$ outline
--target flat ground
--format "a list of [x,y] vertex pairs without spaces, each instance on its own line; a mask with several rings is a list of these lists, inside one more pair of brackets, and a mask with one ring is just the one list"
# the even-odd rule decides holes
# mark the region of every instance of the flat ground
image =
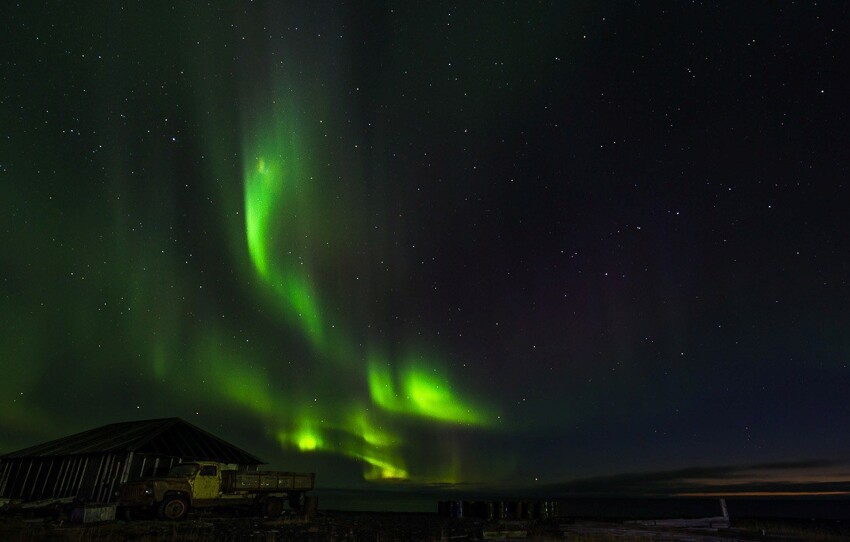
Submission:
[[850,540],[850,526],[845,524],[781,521],[759,522],[755,520],[734,521],[731,529],[718,531],[673,529],[627,525],[622,523],[574,520],[508,521],[489,521],[473,519],[445,519],[432,514],[338,512],[327,511],[308,521],[284,518],[273,521],[264,521],[257,518],[221,517],[195,514],[185,521],[173,523],[150,520],[128,522],[116,521],[95,525],[81,525],[55,519],[10,517],[0,518],[0,541],[16,542],[53,541],[59,542],[84,541],[102,542],[171,540],[196,542],[203,541],[259,541],[266,542],[289,541],[337,541],[356,542],[412,541],[514,540],[597,542],[611,541],[624,542],[718,542],[751,541],[785,542],[802,541],[834,542]]

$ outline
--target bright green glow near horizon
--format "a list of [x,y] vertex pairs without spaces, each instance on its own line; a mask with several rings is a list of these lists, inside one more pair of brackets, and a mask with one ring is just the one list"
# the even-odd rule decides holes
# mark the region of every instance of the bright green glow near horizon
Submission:
[[[409,475],[399,449],[391,443],[389,438],[380,444],[372,443],[366,435],[374,436],[377,432],[369,428],[362,436],[357,430],[362,428],[355,427],[330,429],[327,437],[320,431],[310,428],[302,428],[292,432],[278,431],[277,438],[283,447],[296,446],[301,452],[326,451],[341,454],[364,462],[364,478],[368,480],[395,479],[408,479]],[[332,432],[335,438],[328,438]]]
[[304,429],[296,436],[298,448],[303,451],[312,451],[318,449],[321,445],[321,438],[315,433],[308,429]]

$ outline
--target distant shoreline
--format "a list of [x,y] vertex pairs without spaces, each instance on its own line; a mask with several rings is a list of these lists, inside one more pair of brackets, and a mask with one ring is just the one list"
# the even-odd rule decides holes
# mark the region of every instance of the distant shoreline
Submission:
[[[333,489],[317,489],[311,493],[319,497],[319,509],[359,512],[437,513],[437,505],[441,501],[558,501],[560,517],[575,518],[619,519],[687,517],[705,517],[720,514],[719,497],[618,497],[612,496],[594,497],[557,497],[547,499],[517,495],[500,497],[488,494],[461,495],[446,493],[429,493]],[[756,517],[790,519],[808,519],[850,521],[850,497],[819,496],[803,497],[798,496],[746,497],[726,496],[726,500],[731,518]]]

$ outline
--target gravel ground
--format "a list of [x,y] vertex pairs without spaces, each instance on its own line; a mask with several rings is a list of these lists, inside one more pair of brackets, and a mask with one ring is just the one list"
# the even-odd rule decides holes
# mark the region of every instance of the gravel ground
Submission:
[[539,521],[490,521],[475,519],[448,519],[425,513],[376,513],[324,511],[309,521],[285,518],[269,521],[246,517],[219,517],[197,514],[182,522],[172,523],[150,520],[128,522],[116,521],[95,525],[70,524],[66,521],[37,519],[27,520],[17,517],[0,518],[0,542],[19,542],[51,541],[62,542],[106,542],[175,540],[191,542],[210,541],[232,542],[327,541],[368,542],[409,541],[518,540],[593,542],[713,542],[756,541],[787,542],[810,540],[829,542],[848,539],[840,536],[835,538],[823,530],[791,532],[734,529],[715,531],[653,528],[609,522],[553,520]]

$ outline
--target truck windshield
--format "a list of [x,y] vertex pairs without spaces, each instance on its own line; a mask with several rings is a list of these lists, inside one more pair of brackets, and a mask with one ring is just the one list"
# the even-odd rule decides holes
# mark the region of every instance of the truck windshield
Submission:
[[169,473],[169,477],[185,477],[187,478],[195,474],[198,469],[198,465],[193,463],[187,463],[185,464],[181,464],[173,467]]

